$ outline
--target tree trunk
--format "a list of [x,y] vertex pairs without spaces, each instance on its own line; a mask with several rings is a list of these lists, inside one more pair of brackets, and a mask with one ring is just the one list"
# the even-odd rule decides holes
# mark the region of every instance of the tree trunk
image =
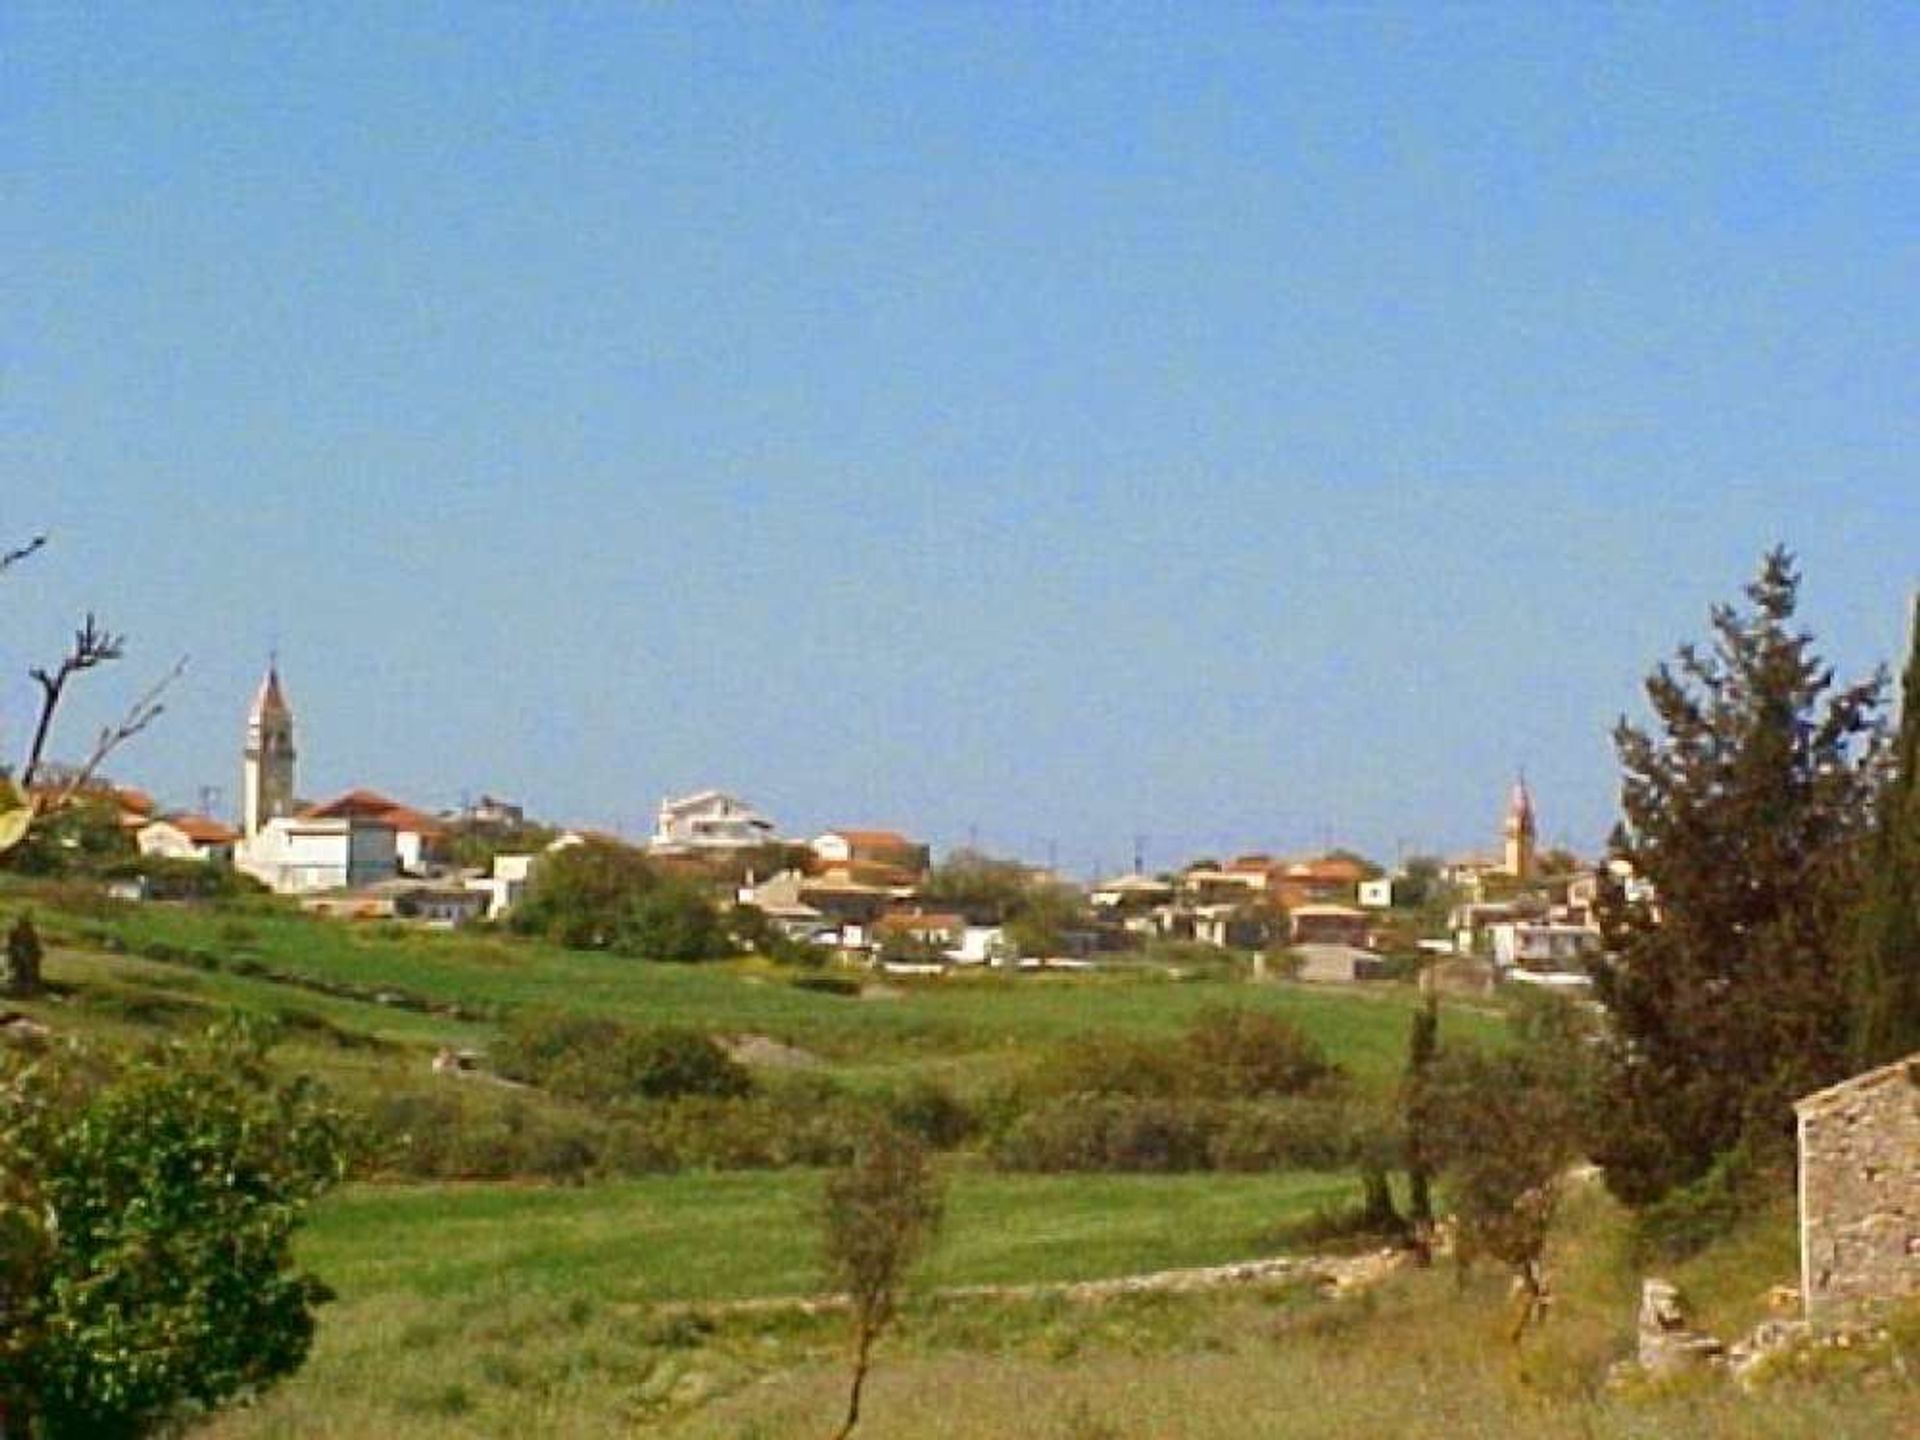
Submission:
[[1369,1169],[1362,1172],[1364,1219],[1369,1228],[1385,1232],[1404,1230],[1405,1224],[1394,1206],[1389,1176],[1385,1169]]
[[832,1440],[847,1440],[854,1430],[860,1417],[860,1407],[863,1388],[870,1364],[870,1352],[875,1333],[863,1326],[858,1337],[847,1413],[841,1426],[835,1433]]

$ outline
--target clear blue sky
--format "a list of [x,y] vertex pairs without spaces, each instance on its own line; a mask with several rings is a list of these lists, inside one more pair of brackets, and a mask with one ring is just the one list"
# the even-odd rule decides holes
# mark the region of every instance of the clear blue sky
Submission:
[[1639,707],[1639,679],[1784,540],[1804,558],[1808,620],[1847,671],[1899,654],[1920,559],[1916,297],[1920,23],[1912,6],[1125,5],[77,6],[19,0],[1,21],[6,303],[0,523],[56,542],[6,593],[0,745],[23,742],[26,666],[90,603],[133,636],[131,662],[87,687],[62,749],[180,651],[194,658],[170,713],[117,767],[178,804],[209,782],[235,795],[241,711],[275,642],[299,720],[305,793],[369,784],[430,805],[488,788],[552,816],[643,831],[661,794],[718,784],[752,798],[794,831],[865,822],[1105,870],[1144,832],[1150,864],[1208,851],[1350,842],[1376,853],[1487,844],[1514,767],[1532,777],[1547,839],[1596,845],[1614,812],[1610,722]]

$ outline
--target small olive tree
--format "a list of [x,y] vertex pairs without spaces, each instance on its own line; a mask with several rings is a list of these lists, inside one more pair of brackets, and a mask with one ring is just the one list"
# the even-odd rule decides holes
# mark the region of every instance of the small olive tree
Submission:
[[859,1421],[863,1387],[870,1369],[873,1346],[895,1316],[905,1278],[936,1234],[942,1210],[941,1186],[928,1151],[918,1139],[890,1125],[878,1122],[862,1136],[848,1165],[828,1177],[823,1215],[825,1264],[830,1287],[848,1295],[853,1327],[853,1360],[847,1412],[833,1440],[847,1440]]
[[1549,1296],[1544,1254],[1568,1167],[1580,1156],[1586,1117],[1584,1045],[1570,1006],[1520,1007],[1515,1046],[1491,1054],[1470,1049],[1445,1052],[1424,1065],[1416,1084],[1425,1158],[1445,1177],[1457,1227],[1457,1258],[1464,1268],[1480,1257],[1495,1259],[1512,1271],[1519,1303],[1510,1337],[1516,1344],[1545,1312]]

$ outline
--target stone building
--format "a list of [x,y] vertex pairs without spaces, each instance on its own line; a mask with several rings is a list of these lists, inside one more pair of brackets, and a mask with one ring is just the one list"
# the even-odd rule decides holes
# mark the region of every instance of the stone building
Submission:
[[1911,1056],[1804,1097],[1795,1104],[1798,1123],[1802,1288],[1808,1320],[1838,1320],[1870,1304],[1920,1293],[1920,1051]]

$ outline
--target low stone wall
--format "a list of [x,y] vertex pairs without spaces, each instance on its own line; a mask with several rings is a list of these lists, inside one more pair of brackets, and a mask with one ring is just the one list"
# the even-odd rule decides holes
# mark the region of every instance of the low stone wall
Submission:
[[1920,1052],[1811,1095],[1796,1103],[1799,1141],[1802,1290],[1809,1321],[1837,1321],[1883,1302],[1920,1293]]

